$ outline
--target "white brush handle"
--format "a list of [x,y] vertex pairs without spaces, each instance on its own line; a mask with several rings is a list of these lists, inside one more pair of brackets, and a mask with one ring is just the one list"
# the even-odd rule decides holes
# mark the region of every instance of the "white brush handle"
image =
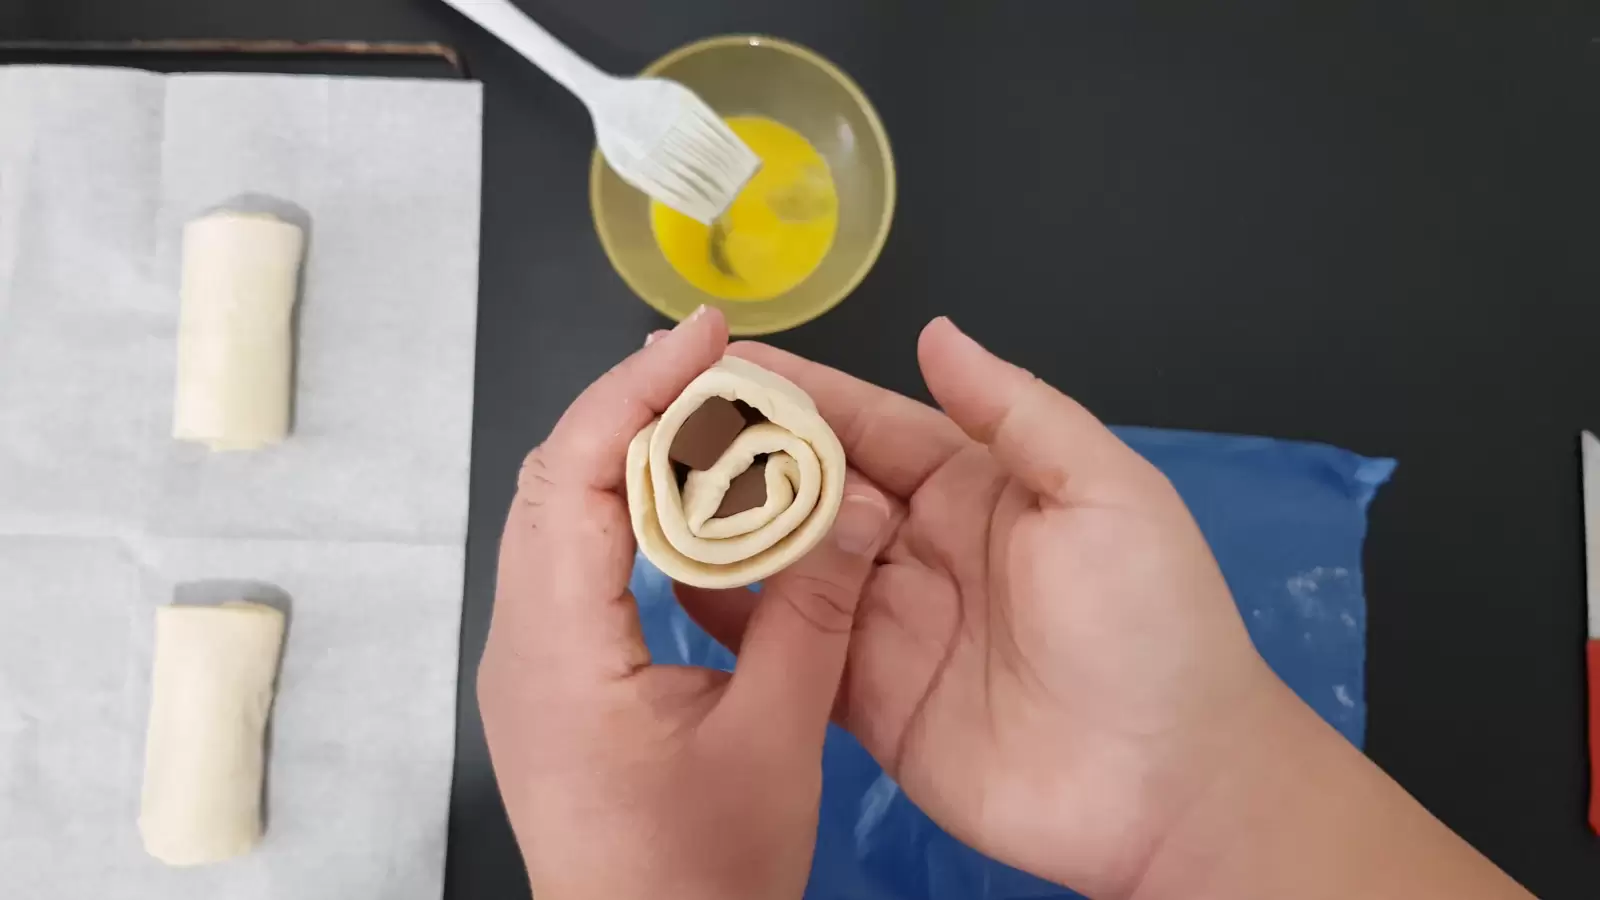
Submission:
[[540,68],[574,94],[592,110],[600,97],[600,92],[613,78],[578,55],[507,0],[444,0],[450,5]]

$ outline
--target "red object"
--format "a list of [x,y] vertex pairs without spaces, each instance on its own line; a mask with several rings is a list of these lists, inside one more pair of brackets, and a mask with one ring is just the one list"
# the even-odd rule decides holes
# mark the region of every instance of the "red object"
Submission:
[[1600,835],[1600,639],[1590,639],[1587,649],[1587,674],[1589,717],[1589,753],[1591,768],[1591,793],[1589,819],[1591,828]]

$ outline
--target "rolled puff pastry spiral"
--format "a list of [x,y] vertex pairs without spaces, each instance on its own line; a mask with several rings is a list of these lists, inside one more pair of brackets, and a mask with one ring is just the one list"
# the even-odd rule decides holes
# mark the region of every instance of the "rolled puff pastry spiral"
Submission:
[[[626,466],[626,490],[633,530],[642,553],[664,573],[678,582],[706,588],[737,587],[759,581],[790,565],[812,549],[829,531],[842,501],[846,464],[842,444],[816,410],[811,398],[790,381],[743,359],[726,357],[694,380],[660,417],[640,431],[629,445]],[[676,470],[670,455],[687,420],[714,398],[741,402],[756,414],[706,469]],[[718,516],[736,478],[764,461],[765,498],[756,507]]]

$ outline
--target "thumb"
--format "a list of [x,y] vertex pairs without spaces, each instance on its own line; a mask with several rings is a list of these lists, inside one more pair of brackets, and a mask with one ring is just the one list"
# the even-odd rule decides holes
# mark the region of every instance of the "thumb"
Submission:
[[972,438],[986,445],[1007,471],[1048,503],[1064,505],[1120,495],[1148,484],[1157,471],[1112,433],[1084,407],[1023,369],[996,357],[957,328],[950,320],[941,316],[923,330],[917,353],[927,386],[946,414]]
[[887,543],[895,518],[891,503],[874,485],[852,472],[848,476],[840,510],[828,537],[802,559],[765,582],[739,648],[735,671],[725,699],[731,715],[744,721],[761,720],[762,739],[778,746],[821,746],[844,671],[855,611],[878,550]]

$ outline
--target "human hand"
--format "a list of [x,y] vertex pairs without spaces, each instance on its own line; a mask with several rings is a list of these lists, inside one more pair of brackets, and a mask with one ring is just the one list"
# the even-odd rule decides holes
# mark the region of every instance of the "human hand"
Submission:
[[[786,376],[808,392],[842,441],[852,465],[909,507],[909,514],[871,575],[858,613],[837,715],[920,806],[954,835],[993,857],[1099,897],[1128,896],[1168,832],[1239,756],[1231,752],[1268,712],[1294,701],[1254,650],[1212,555],[1185,506],[1167,480],[1079,405],[1023,371],[991,355],[945,320],[936,320],[923,332],[918,352],[926,383],[945,413],[761,344],[738,344],[730,351]],[[743,655],[752,637],[739,596],[679,586],[680,601],[707,630]]]
[[800,897],[806,883],[816,834],[824,734],[844,668],[853,613],[874,555],[895,526],[890,501],[859,477],[851,477],[831,536],[802,560],[766,583],[760,596],[740,591],[749,619],[735,673],[651,664],[628,583],[635,547],[622,490],[626,449],[630,439],[723,354],[728,335],[721,314],[706,310],[613,368],[573,403],[546,441],[525,462],[503,536],[493,623],[478,675],[479,699],[496,776],[537,897],[547,899],[639,897],[736,898]]

